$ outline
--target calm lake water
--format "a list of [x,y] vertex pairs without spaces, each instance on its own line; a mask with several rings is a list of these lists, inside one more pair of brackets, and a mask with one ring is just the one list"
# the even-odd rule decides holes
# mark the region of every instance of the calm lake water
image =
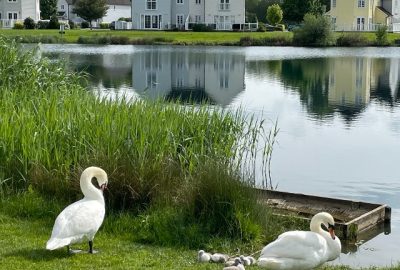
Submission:
[[272,179],[278,190],[389,204],[392,208],[392,219],[391,228],[386,228],[386,235],[381,229],[373,239],[368,238],[347,250],[333,263],[346,264],[354,267],[391,265],[400,262],[400,253],[398,249],[400,241],[400,118],[400,48],[376,48],[348,49],[340,48],[314,49],[283,47],[250,47],[246,48],[224,47],[121,46],[41,45],[42,54],[52,59],[66,59],[73,70],[84,70],[90,74],[89,79],[94,89],[100,94],[114,98],[121,96],[157,98],[206,100],[212,104],[228,108],[243,107],[247,112],[277,122],[280,129],[272,160]]

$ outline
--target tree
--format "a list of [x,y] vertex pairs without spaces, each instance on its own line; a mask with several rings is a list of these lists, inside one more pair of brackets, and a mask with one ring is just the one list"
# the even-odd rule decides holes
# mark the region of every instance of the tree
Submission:
[[56,16],[57,10],[57,0],[40,0],[40,10],[41,18],[44,19],[49,19],[53,16]]
[[306,13],[310,13],[316,15],[322,15],[324,12],[329,10],[330,0],[301,0],[303,1],[295,0],[284,0],[282,7],[283,12],[285,15],[285,21],[296,22],[301,22],[303,19]]
[[281,22],[283,18],[283,14],[282,10],[278,4],[274,4],[268,7],[266,17],[269,23],[273,25],[275,25]]
[[72,11],[80,17],[89,22],[91,30],[92,28],[92,21],[103,17],[107,14],[108,6],[106,0],[76,0],[75,4],[75,8]]
[[299,45],[306,46],[326,46],[333,45],[335,41],[331,25],[331,20],[327,16],[319,15],[315,16],[314,14],[308,13],[304,17],[303,25],[298,29],[294,30],[293,41],[294,43]]

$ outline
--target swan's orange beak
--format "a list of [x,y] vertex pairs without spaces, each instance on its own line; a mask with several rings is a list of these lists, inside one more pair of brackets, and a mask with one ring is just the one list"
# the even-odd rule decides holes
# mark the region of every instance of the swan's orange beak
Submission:
[[105,191],[107,189],[107,185],[106,184],[102,184],[100,188],[104,193],[104,189]]
[[333,227],[329,227],[329,229],[328,230],[333,240],[335,240],[335,235],[334,228]]

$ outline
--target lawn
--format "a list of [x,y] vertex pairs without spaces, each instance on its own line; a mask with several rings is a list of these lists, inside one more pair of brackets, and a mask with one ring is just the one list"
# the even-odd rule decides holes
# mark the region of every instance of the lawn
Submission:
[[[160,31],[126,31],[96,30],[82,29],[80,30],[67,30],[63,36],[65,38],[65,42],[70,43],[77,43],[79,37],[81,36],[85,37],[96,36],[118,36],[127,37],[130,39],[143,39],[150,38],[154,39],[161,38],[165,40],[169,40],[171,43],[182,44],[180,43],[189,44],[200,42],[214,44],[238,43],[241,37],[250,36],[257,39],[265,37],[284,36],[292,37],[292,32],[190,32]],[[58,30],[24,30],[4,29],[0,29],[0,35],[9,36],[35,36],[39,35],[61,37]]]

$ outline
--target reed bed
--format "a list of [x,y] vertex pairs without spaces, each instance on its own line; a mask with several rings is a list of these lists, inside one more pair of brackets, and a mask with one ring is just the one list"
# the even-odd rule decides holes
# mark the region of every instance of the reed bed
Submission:
[[[112,100],[95,97],[86,87],[82,75],[68,72],[65,66],[37,57],[36,51],[22,52],[14,41],[0,39],[0,195],[4,196],[30,190],[41,194],[51,200],[69,202],[81,197],[78,180],[81,172],[87,166],[100,166],[109,173],[110,191],[106,194],[108,210],[116,214],[120,212],[133,216],[135,221],[144,217],[148,222],[131,223],[140,233],[138,239],[145,242],[154,242],[165,244],[199,245],[205,242],[208,236],[237,238],[245,241],[260,240],[267,213],[258,206],[255,193],[248,188],[254,185],[254,181],[243,168],[253,165],[257,150],[257,134],[263,132],[261,123],[255,120],[248,121],[241,111],[232,112],[210,107],[205,104],[198,106],[183,106],[177,103],[153,102],[142,100]],[[176,230],[168,230],[172,225]]]

